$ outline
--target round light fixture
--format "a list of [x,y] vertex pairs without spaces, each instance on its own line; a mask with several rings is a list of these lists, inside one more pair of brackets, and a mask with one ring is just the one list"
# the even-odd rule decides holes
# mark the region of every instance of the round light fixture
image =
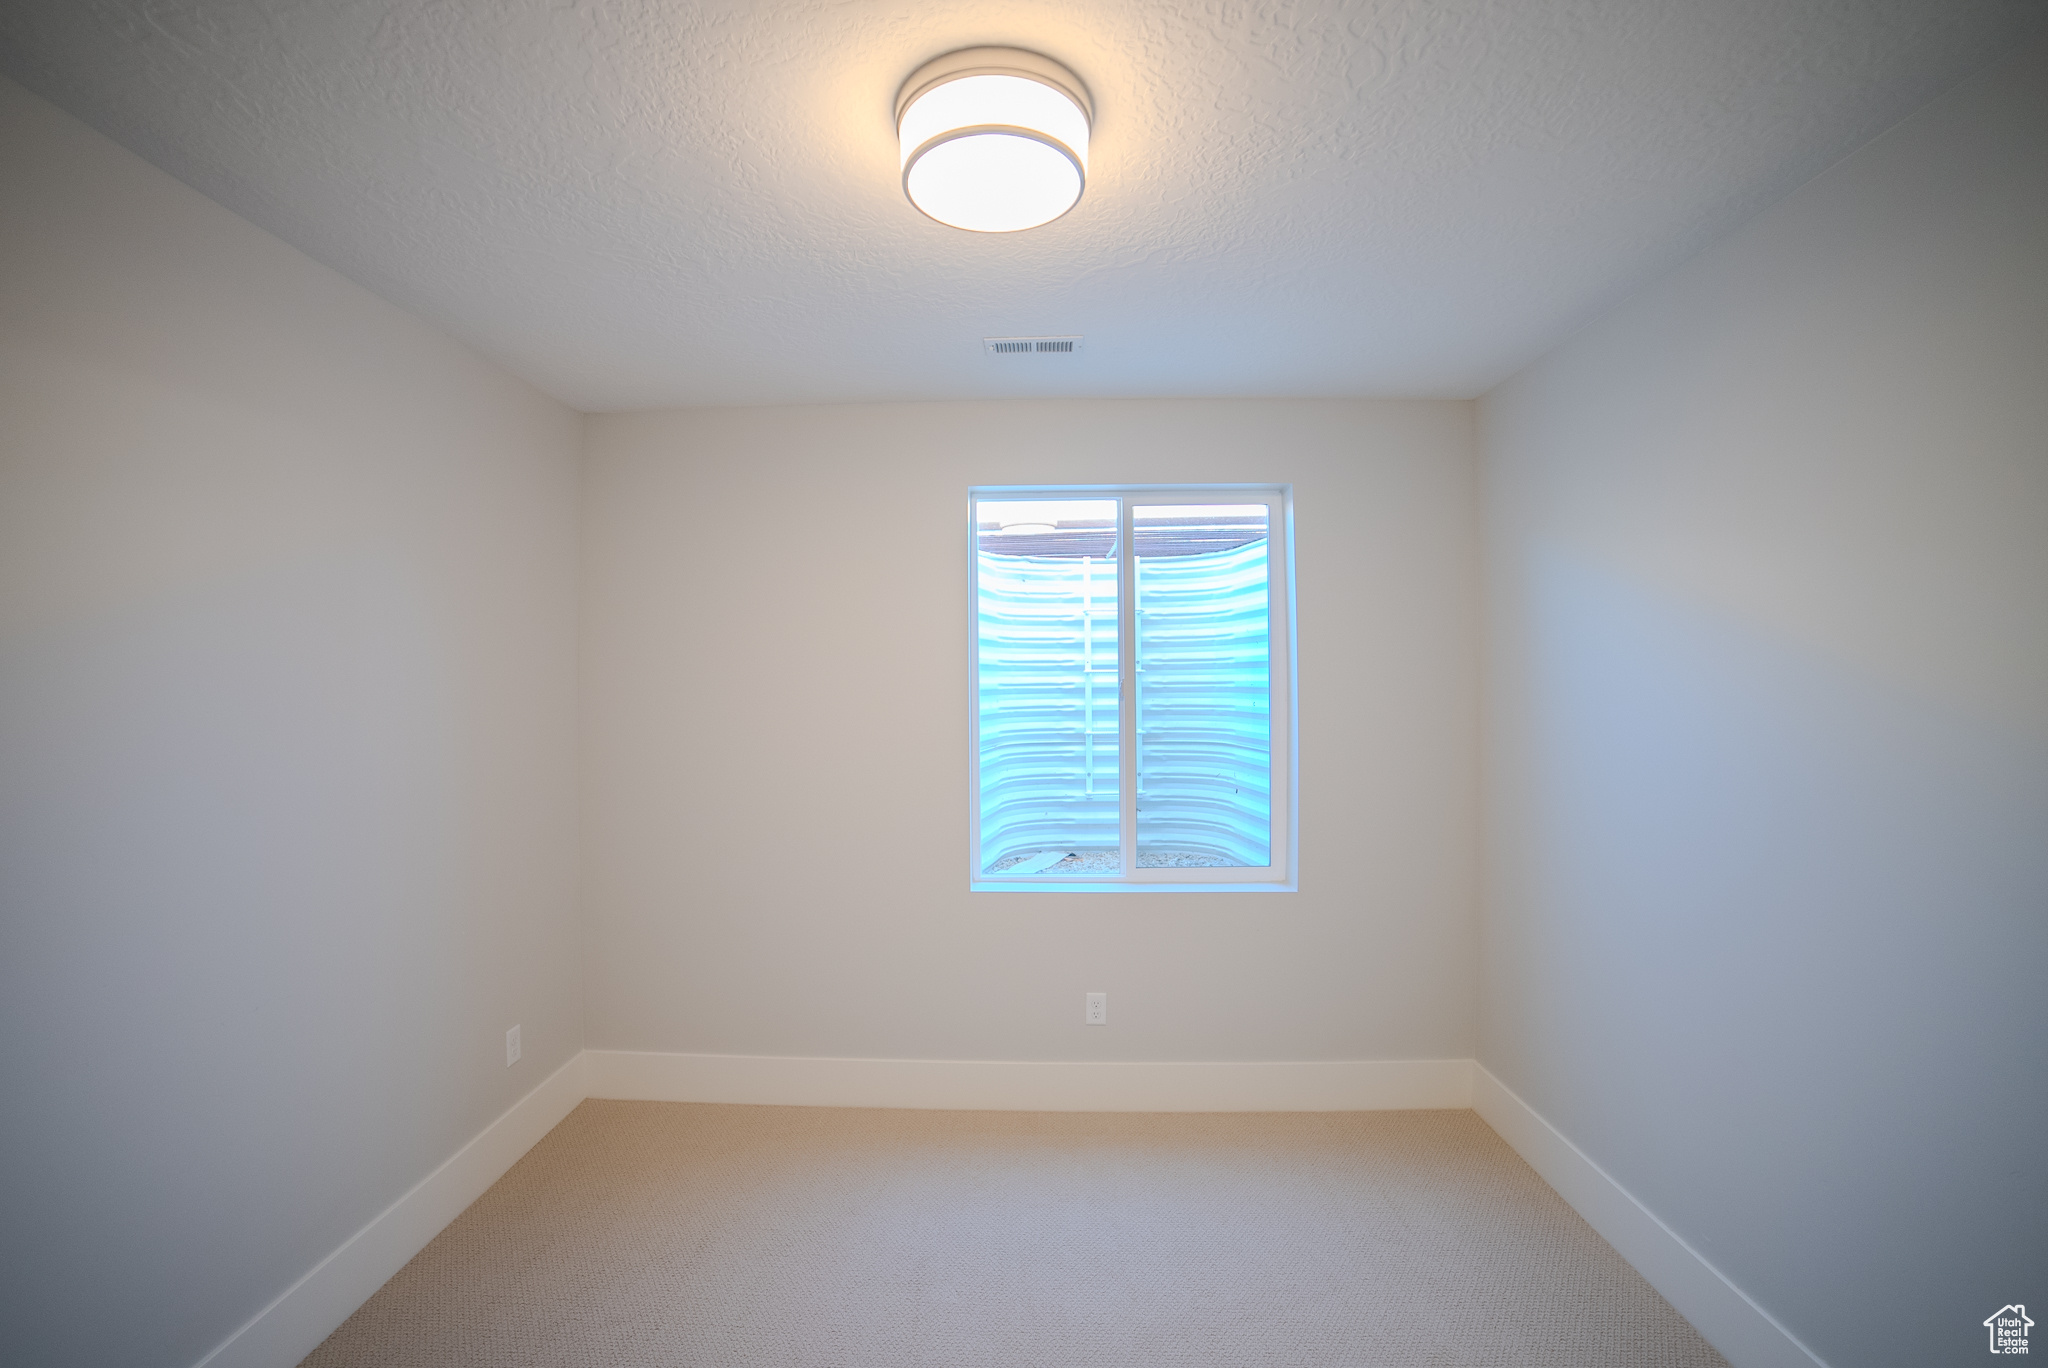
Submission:
[[1091,107],[1084,87],[1070,71],[1047,58],[1018,49],[974,48],[942,56],[915,71],[900,90],[896,105],[904,192],[915,207],[940,223],[977,232],[1011,232],[1038,226],[1064,215],[1079,199],[1085,186]]

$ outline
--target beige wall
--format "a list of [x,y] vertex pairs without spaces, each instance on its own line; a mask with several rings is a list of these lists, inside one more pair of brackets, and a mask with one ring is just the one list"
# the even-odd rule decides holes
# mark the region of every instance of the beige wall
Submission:
[[[1464,1057],[1472,1049],[1476,840],[1475,497],[1470,405],[1445,402],[1038,401],[688,411],[589,418],[585,470],[585,763],[589,1045],[617,1049],[944,1059],[1258,1060]],[[981,483],[1291,482],[1297,517],[1300,744],[1299,893],[970,894],[968,886],[966,490]],[[1110,993],[1111,1025],[1081,1025],[1085,991]]]
[[[160,173],[10,83],[0,82],[0,1033],[1,1321],[9,1363],[194,1363],[580,1047],[579,955],[573,911],[575,415]],[[502,1031],[524,1025],[525,1061],[504,1066]]]
[[2048,49],[2038,48],[1932,104],[1484,400],[1490,581],[1490,899],[1484,934],[1482,1061],[1830,1364],[1917,1366],[1983,1354],[1981,1320],[2048,1271],[2042,1135],[2048,1134],[2048,346]]

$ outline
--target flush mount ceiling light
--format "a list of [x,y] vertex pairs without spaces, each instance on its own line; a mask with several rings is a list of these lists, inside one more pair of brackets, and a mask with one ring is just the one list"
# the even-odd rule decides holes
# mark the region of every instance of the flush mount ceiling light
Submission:
[[915,207],[940,223],[977,232],[1011,232],[1038,226],[1064,215],[1078,200],[1084,189],[1092,109],[1084,87],[1068,69],[1040,55],[1010,48],[973,48],[942,56],[915,71],[900,90],[896,106],[904,192]]

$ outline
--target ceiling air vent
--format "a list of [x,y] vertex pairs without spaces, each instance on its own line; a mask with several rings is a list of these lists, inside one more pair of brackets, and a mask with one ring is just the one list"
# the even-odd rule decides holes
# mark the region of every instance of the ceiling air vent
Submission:
[[1078,336],[984,338],[984,351],[997,355],[1067,355],[1080,351],[1083,339]]

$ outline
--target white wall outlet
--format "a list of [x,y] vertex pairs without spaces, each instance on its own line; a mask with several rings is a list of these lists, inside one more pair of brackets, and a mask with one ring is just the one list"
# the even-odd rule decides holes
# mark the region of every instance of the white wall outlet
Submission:
[[521,1057],[521,1026],[515,1025],[506,1032],[505,1039],[506,1065],[509,1067],[518,1062]]
[[1091,1025],[1102,1025],[1107,1023],[1107,992],[1090,992],[1086,994],[1085,1023]]

